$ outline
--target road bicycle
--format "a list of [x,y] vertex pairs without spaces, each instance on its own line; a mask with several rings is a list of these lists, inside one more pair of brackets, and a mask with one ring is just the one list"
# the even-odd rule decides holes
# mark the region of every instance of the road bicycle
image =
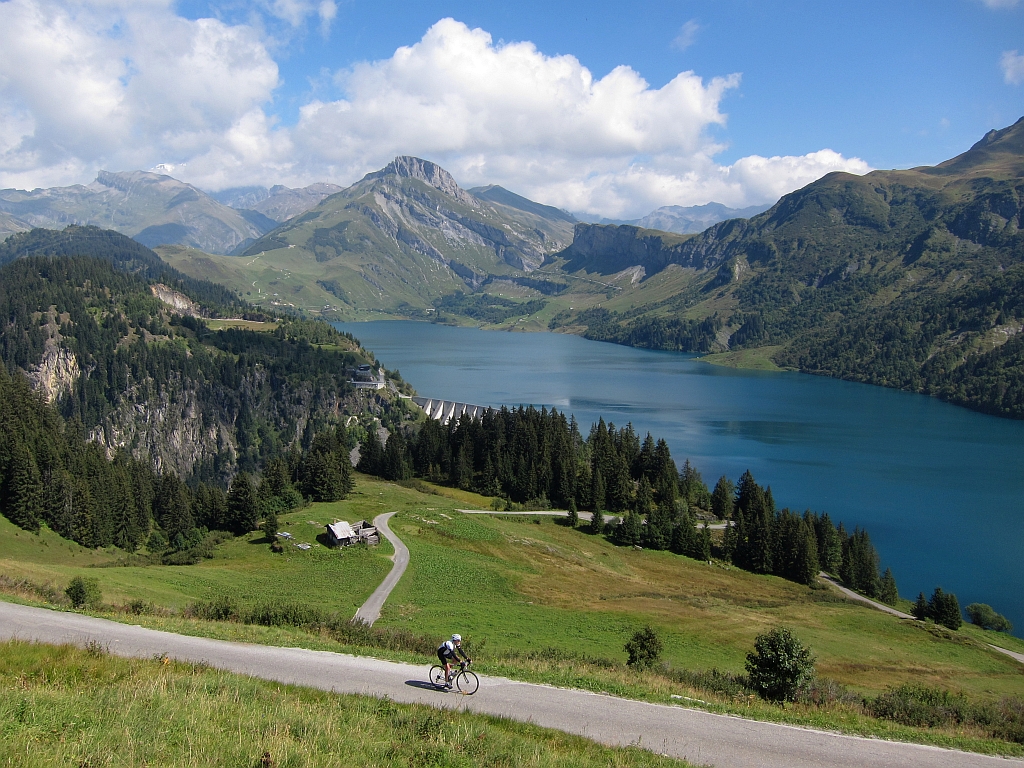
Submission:
[[[472,695],[479,689],[479,677],[467,668],[471,662],[461,661],[458,670],[453,670],[451,683],[464,695]],[[430,670],[428,679],[437,689],[444,689],[450,686],[446,679],[444,667],[440,665],[433,665]]]

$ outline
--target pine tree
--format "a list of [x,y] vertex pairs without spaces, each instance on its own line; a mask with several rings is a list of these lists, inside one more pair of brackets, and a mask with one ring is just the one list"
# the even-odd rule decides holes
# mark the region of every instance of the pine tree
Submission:
[[229,529],[237,535],[245,534],[255,529],[257,521],[257,508],[255,492],[248,473],[239,472],[232,481],[227,497],[227,506]]
[[953,630],[958,630],[962,623],[962,616],[958,600],[953,593],[944,593],[942,589],[937,587],[929,601],[928,605],[930,616],[935,622]]
[[731,517],[733,509],[735,489],[734,484],[724,475],[719,478],[716,484],[713,492],[711,501],[712,511],[718,519],[725,519]]
[[808,585],[814,584],[818,577],[819,567],[817,541],[809,524],[801,520],[799,526],[795,551],[795,560],[791,577],[796,582]]
[[931,612],[929,604],[923,592],[920,592],[918,597],[911,611],[912,615],[918,620],[922,621],[931,617]]
[[879,599],[884,603],[890,605],[894,605],[898,602],[899,598],[896,582],[890,568],[886,568],[881,580],[879,592]]
[[567,523],[570,528],[576,528],[579,524],[579,516],[575,498],[570,498],[568,506],[568,512]]
[[276,541],[276,536],[278,532],[279,526],[277,515],[271,510],[266,515],[261,529],[267,542],[272,543]]
[[384,451],[382,446],[376,429],[372,426],[367,431],[367,437],[360,446],[360,457],[356,468],[361,472],[376,476],[380,474]]
[[706,520],[701,531],[699,546],[699,560],[710,563],[712,556],[712,540],[709,525]]
[[34,532],[39,532],[43,487],[37,465],[31,452],[26,445],[17,445],[12,452],[10,464],[10,474],[6,489],[5,514],[13,523],[26,530]]
[[635,511],[630,510],[624,517],[622,523],[617,526],[615,530],[615,538],[617,543],[628,546],[635,546],[640,544],[643,531],[642,521],[640,515]]

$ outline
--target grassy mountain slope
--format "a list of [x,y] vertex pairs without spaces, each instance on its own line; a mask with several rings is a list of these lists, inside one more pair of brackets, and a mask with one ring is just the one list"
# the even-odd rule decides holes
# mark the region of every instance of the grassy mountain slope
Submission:
[[402,156],[381,171],[372,174],[265,236],[248,248],[239,263],[191,252],[165,251],[166,259],[185,272],[206,275],[213,269],[232,286],[245,287],[252,300],[294,305],[306,309],[333,309],[337,316],[351,316],[371,309],[400,313],[429,307],[435,298],[484,284],[489,276],[517,274],[538,267],[547,256],[570,243],[572,218],[561,212],[491,188],[482,198],[462,190],[447,172],[432,163]]
[[0,190],[0,210],[26,229],[34,227],[61,228],[70,224],[91,224],[122,232],[149,246],[161,244],[181,244],[216,253],[229,253],[247,244],[273,228],[275,222],[259,213],[237,211],[218,202],[201,190],[167,176],[141,171],[114,173],[102,171],[92,184],[27,191],[11,189]]
[[[580,225],[574,244],[552,264],[578,277],[602,278],[616,285],[599,311],[581,311],[578,300],[552,324],[598,339],[656,348],[711,352],[772,348],[768,355],[776,364],[816,373],[923,392],[1000,415],[1024,418],[1024,305],[1020,299],[1024,267],[1024,121],[992,133],[962,155],[934,168],[874,172],[861,177],[836,172],[783,198],[772,209],[749,220],[725,221],[674,247],[642,251],[632,230],[611,234]],[[644,302],[637,287],[621,280],[631,261],[646,281],[674,267],[681,283],[676,295]],[[602,248],[617,237],[629,245]],[[559,297],[561,305],[576,297]]]

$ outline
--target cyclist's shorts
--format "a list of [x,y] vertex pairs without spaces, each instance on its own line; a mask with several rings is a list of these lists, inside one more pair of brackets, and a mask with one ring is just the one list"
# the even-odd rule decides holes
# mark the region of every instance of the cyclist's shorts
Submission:
[[453,652],[449,652],[448,649],[443,646],[437,650],[437,655],[442,663],[455,659],[455,655]]

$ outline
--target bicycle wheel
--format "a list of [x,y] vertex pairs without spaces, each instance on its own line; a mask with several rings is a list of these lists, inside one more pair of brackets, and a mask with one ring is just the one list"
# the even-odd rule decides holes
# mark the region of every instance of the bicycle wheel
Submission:
[[446,677],[444,668],[439,665],[435,665],[430,668],[428,679],[429,682],[438,688],[444,688],[446,683]]
[[474,672],[463,670],[456,677],[456,684],[460,692],[466,695],[472,695],[479,689],[479,678]]

